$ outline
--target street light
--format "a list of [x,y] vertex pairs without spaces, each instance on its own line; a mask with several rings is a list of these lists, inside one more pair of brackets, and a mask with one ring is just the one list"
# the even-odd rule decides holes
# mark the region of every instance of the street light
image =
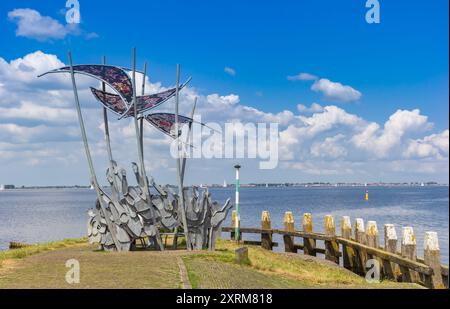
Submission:
[[235,225],[235,240],[238,241],[239,239],[239,224],[240,220],[239,213],[239,188],[240,184],[239,175],[239,169],[242,167],[238,164],[237,163],[234,167],[236,171],[235,193],[235,208],[236,212]]

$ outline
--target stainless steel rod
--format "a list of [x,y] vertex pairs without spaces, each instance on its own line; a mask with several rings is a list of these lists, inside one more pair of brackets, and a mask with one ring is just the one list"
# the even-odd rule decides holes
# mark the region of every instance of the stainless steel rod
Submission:
[[98,187],[98,184],[89,148],[88,143],[85,127],[81,111],[75,77],[72,63],[72,59],[70,51],[68,53],[68,57],[70,69],[72,84],[76,106],[77,114],[79,122],[82,138],[89,167],[90,172],[91,182],[94,186]]
[[69,50],[68,54],[68,58],[70,69],[72,84],[76,106],[77,114],[79,122],[82,138],[89,167],[91,179],[91,183],[92,183],[96,191],[98,200],[103,211],[105,216],[106,221],[114,243],[118,251],[120,247],[119,241],[116,236],[115,230],[113,230],[114,223],[111,222],[109,215],[109,213],[106,208],[103,204],[102,192],[98,183],[93,164],[90,152],[88,143],[87,136],[81,111],[75,77],[72,61],[71,53]]
[[[142,153],[141,156],[144,157],[144,147],[143,143],[144,129],[144,115],[141,115],[141,118],[139,119],[140,137],[141,149]],[[141,93],[142,97],[145,93],[145,82],[147,67],[147,63],[144,63],[144,67],[142,80]]]
[[184,192],[183,183],[181,175],[180,149],[179,144],[179,124],[178,120],[179,108],[179,91],[180,69],[180,65],[177,63],[176,83],[175,108],[175,134],[177,150],[176,163],[177,172],[177,176],[179,191],[179,197],[182,220],[185,237],[186,242],[187,250],[191,251],[191,244],[188,229],[184,199]]
[[[141,144],[140,133],[137,116],[136,86],[136,50],[137,49],[133,48],[133,53],[132,66],[133,64],[132,73],[133,100],[134,108],[134,120],[136,137],[137,141],[138,151],[138,156],[141,173],[144,186],[144,192],[147,203],[151,203],[150,190],[149,192],[148,180],[146,174]],[[153,220],[152,224],[153,223],[156,229],[155,233],[156,233],[155,237],[158,244],[160,250],[164,250],[161,240],[158,228],[156,225],[155,215],[152,207],[150,207],[151,215]]]
[[[181,177],[183,184],[184,182],[185,168],[187,159],[187,155],[185,154],[183,157],[181,173]],[[194,122],[190,122],[188,125],[188,130],[185,141],[184,147],[187,147],[189,140],[191,130],[193,123]],[[191,113],[190,118],[193,119],[196,107],[197,101],[197,97],[195,97],[194,102],[194,104]]]
[[[107,148],[108,155],[110,163],[113,159],[110,141],[109,126],[107,111],[107,109],[104,105],[103,107],[103,113],[104,123],[105,129],[104,127],[105,133],[105,137]],[[102,91],[105,92],[106,90],[106,86],[105,82],[102,82]],[[106,58],[107,57],[103,56],[102,61],[103,65],[107,64],[106,63]]]

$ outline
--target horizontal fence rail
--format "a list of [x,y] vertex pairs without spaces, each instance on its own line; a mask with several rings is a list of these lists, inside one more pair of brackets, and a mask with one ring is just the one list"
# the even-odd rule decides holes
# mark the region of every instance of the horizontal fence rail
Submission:
[[[302,216],[302,230],[296,230],[294,224],[294,217],[291,211],[286,212],[284,218],[284,229],[272,229],[269,211],[263,211],[261,218],[261,228],[240,227],[239,219],[233,210],[231,227],[222,227],[222,232],[229,232],[232,240],[236,240],[235,233],[235,226],[239,227],[239,242],[248,245],[258,245],[268,250],[280,245],[272,240],[273,234],[282,235],[283,239],[285,252],[297,253],[302,250],[305,255],[315,256],[319,254],[325,255],[325,259],[333,262],[351,271],[362,276],[366,276],[368,269],[374,266],[369,261],[377,261],[379,266],[380,278],[388,279],[400,282],[416,283],[431,288],[448,288],[448,266],[440,264],[440,253],[437,234],[433,232],[425,232],[423,258],[417,258],[416,239],[412,227],[403,227],[399,250],[395,227],[391,224],[384,224],[384,247],[380,246],[378,228],[375,221],[368,221],[365,228],[363,219],[357,218],[352,229],[350,218],[344,215],[341,220],[341,236],[337,235],[333,215],[326,215],[324,219],[324,233],[313,232],[313,224],[311,214],[306,213]],[[243,240],[243,234],[261,234],[261,241]],[[296,238],[302,238],[302,244],[295,243]],[[324,243],[323,247],[317,247],[318,240]]]

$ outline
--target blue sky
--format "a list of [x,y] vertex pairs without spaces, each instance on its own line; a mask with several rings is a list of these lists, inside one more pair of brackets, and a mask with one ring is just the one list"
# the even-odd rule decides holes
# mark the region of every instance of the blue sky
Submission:
[[[137,47],[139,65],[149,60],[150,82],[160,82],[164,86],[173,85],[175,64],[181,62],[183,74],[193,76],[192,87],[200,94],[238,95],[240,104],[273,114],[287,110],[298,115],[298,104],[308,107],[313,103],[323,106],[336,106],[371,123],[377,123],[382,128],[391,115],[400,110],[412,111],[418,108],[432,128],[422,134],[410,134],[401,143],[407,148],[409,139],[422,140],[427,136],[448,131],[448,42],[448,1],[380,1],[381,24],[368,24],[365,20],[365,1],[177,1],[128,1],[117,4],[113,1],[80,1],[81,23],[76,33],[69,33],[62,38],[50,37],[37,39],[30,35],[17,35],[18,18],[8,17],[8,13],[18,9],[32,9],[65,25],[65,1],[1,1],[0,6],[1,48],[0,57],[9,62],[39,50],[46,54],[56,55],[59,60],[66,63],[66,51],[71,48],[76,63],[98,63],[101,55],[106,54],[109,62],[130,66],[131,47]],[[289,80],[287,76],[294,76],[303,72],[359,91],[360,96],[345,100],[338,96],[326,95],[324,88],[312,90],[314,80]],[[448,175],[448,149],[440,154],[440,165],[426,175],[404,173],[377,175],[377,179],[388,181],[411,179],[446,179]],[[304,173],[288,176],[289,180],[356,180],[365,181],[360,177],[338,173],[331,176]],[[10,118],[0,121],[30,126],[30,120]],[[12,180],[23,183],[36,182],[21,176]],[[264,173],[265,181],[282,179]],[[328,136],[322,135],[310,143],[324,141]],[[376,158],[380,164],[391,156],[383,156]],[[225,68],[231,68],[234,74],[225,73]],[[259,172],[255,172],[253,179],[260,178]],[[83,182],[81,173],[75,181]],[[0,183],[9,181],[0,177]],[[223,181],[210,179],[211,183]]]

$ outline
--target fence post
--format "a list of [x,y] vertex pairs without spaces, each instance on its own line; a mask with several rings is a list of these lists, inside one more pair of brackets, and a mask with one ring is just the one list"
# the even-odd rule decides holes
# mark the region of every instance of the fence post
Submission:
[[430,288],[444,288],[442,277],[441,269],[440,256],[440,252],[437,233],[430,231],[425,233],[424,242],[424,263],[429,266],[433,269],[433,275],[425,277],[425,285]]
[[[397,254],[397,236],[394,224],[384,224],[384,246],[385,251],[392,253]],[[398,265],[389,261],[384,260],[383,263],[384,275],[388,278],[394,280],[398,280],[399,274],[400,273]]]
[[[232,211],[231,220],[231,226],[233,230],[230,233],[230,238],[231,240],[235,240],[235,231],[234,229],[236,225],[236,221],[237,217],[236,214],[236,210],[234,210]],[[242,233],[239,232],[239,241],[242,240]],[[240,229],[240,219],[239,217],[237,224],[238,222],[238,226]]]
[[[344,268],[351,270],[353,269],[354,250],[352,248],[345,245],[342,245],[343,264]],[[343,216],[341,220],[341,234],[342,238],[349,239],[350,241],[351,237],[352,229],[351,225],[351,221],[349,216]]]
[[[325,241],[325,257],[326,259],[334,262],[339,265],[339,247],[336,241],[334,240],[330,240],[332,241]],[[324,219],[324,227],[325,235],[334,237],[336,236],[335,229],[334,217],[331,215],[326,215]]]
[[[402,256],[411,260],[416,261],[417,257],[416,248],[416,240],[413,229],[412,227],[402,227],[402,235],[401,254]],[[409,269],[405,267],[400,266],[402,274],[402,282],[418,282],[418,273]]]
[[[356,250],[355,259],[355,272],[361,275],[365,275],[366,271],[365,264],[366,266],[367,256],[365,250],[359,249]],[[360,243],[362,244],[366,244],[366,236],[364,224],[364,220],[361,218],[356,218],[355,222],[354,233],[355,241]]]
[[[261,244],[262,248],[269,250],[272,250],[272,233],[270,232],[262,232],[261,235]],[[270,215],[268,211],[264,211],[262,212],[261,223],[261,229],[266,230],[270,230],[271,228],[271,224]]]
[[[366,231],[366,237],[367,245],[371,247],[379,249],[379,233],[376,221],[369,221],[367,222]],[[382,275],[382,263],[381,259],[373,255],[368,255],[369,260],[370,259],[374,259],[379,262],[378,263],[379,269],[378,269],[380,277],[381,279]]]
[[366,233],[367,245],[371,247],[378,248],[379,248],[379,235],[378,228],[376,222],[377,221],[369,221],[367,222]]
[[[304,254],[307,255],[316,256],[316,249],[315,251],[316,245],[316,240],[305,237],[304,237],[303,241],[304,245]],[[313,227],[312,218],[310,213],[305,213],[303,214],[302,223],[302,227],[304,232],[311,233],[313,232]]]
[[[284,228],[286,231],[293,232],[295,231],[294,222],[294,217],[292,212],[290,211],[286,211],[284,217]],[[294,236],[283,235],[284,244],[285,250],[285,252],[291,252],[296,253],[297,251],[295,248],[294,240]]]

